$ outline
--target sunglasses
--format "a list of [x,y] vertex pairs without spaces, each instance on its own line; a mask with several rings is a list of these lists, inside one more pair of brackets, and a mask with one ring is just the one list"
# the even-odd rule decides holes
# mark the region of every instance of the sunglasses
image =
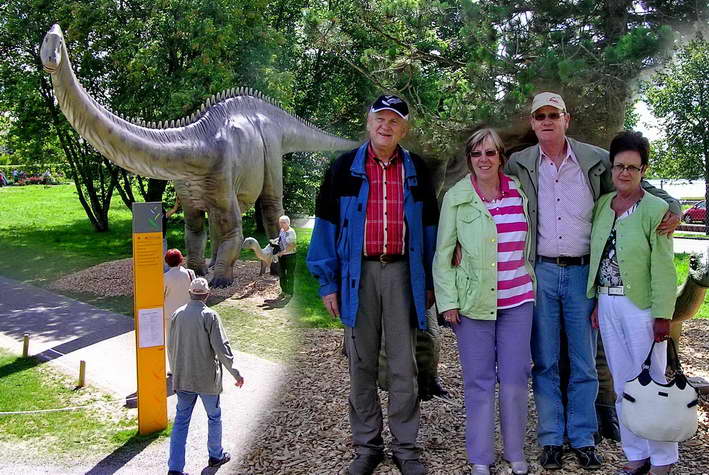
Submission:
[[[484,152],[478,151],[472,151],[469,153],[469,157],[474,158],[478,158],[482,156]],[[493,157],[497,155],[498,154],[497,150],[486,150],[484,153],[486,157]]]
[[543,121],[547,119],[547,117],[551,120],[558,120],[565,114],[562,112],[553,112],[549,113],[537,113],[533,115],[534,119],[537,121]]

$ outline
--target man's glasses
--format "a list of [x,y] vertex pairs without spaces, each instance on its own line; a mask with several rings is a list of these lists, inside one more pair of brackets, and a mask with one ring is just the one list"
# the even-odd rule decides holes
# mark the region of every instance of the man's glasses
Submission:
[[634,174],[642,171],[642,169],[632,165],[626,166],[621,164],[617,164],[612,166],[613,171],[614,171],[620,174],[621,173],[625,171],[630,172],[628,173]]
[[543,121],[547,119],[547,117],[551,120],[555,121],[560,119],[564,114],[563,112],[552,112],[550,113],[537,113],[533,115],[534,119],[537,121]]
[[[484,152],[480,151],[475,150],[477,151],[471,151],[468,155],[473,158],[478,158],[482,156]],[[495,150],[489,149],[491,150],[486,150],[484,153],[486,157],[493,157],[497,155],[498,154],[497,150]]]

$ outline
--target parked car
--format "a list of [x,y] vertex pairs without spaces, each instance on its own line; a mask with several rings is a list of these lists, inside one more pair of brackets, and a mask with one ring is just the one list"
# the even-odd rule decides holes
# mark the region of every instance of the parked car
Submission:
[[695,222],[704,223],[706,214],[706,205],[705,201],[701,201],[685,211],[683,214],[682,221],[689,224]]

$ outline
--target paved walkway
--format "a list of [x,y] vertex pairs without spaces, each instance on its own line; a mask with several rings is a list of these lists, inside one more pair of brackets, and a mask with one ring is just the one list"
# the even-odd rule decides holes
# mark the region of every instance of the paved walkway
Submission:
[[[132,319],[26,284],[0,277],[0,346],[19,353],[22,349],[23,333],[30,333],[30,354],[46,360],[71,376],[78,377],[79,360],[87,361],[87,383],[101,388],[122,400],[136,392],[135,337]],[[236,352],[237,366],[245,377],[245,386],[241,389],[235,388],[230,374],[224,377],[224,391],[221,402],[223,410],[223,446],[237,458],[246,451],[262,417],[270,408],[272,396],[278,389],[285,371],[283,366],[249,354]],[[168,448],[167,441],[147,445],[140,453],[128,453],[118,450],[111,454],[100,454],[77,461],[76,466],[40,467],[32,465],[32,454],[28,454],[28,459],[11,466],[0,460],[0,474],[69,473],[166,473]],[[206,416],[199,402],[193,416],[188,440],[186,472],[195,473],[213,473],[214,470],[202,471],[206,466]],[[237,461],[220,468],[220,473],[237,472]],[[168,409],[170,420],[174,417],[175,396],[168,397]]]
[[705,252],[706,252],[709,247],[709,240],[694,239],[680,238],[674,238],[673,243],[675,253]]

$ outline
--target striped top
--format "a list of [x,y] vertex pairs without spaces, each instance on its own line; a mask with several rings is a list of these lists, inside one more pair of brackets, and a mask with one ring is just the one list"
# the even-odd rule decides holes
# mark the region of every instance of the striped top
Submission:
[[[523,201],[515,183],[508,177],[500,172],[500,189],[501,195],[498,199],[491,201],[483,200],[496,225],[497,233],[497,305],[498,309],[506,309],[515,307],[524,303],[534,301],[534,291],[531,277],[525,267],[525,245],[528,229],[528,224],[524,214]],[[482,197],[473,174],[471,174],[471,181],[478,195]]]

